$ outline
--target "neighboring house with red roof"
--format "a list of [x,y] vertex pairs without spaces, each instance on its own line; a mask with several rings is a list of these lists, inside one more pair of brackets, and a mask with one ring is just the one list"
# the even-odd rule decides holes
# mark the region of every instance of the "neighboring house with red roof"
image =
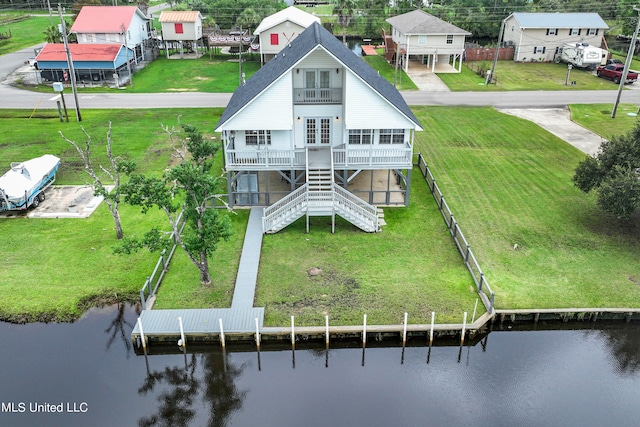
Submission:
[[202,46],[203,31],[202,30],[202,23],[203,17],[199,11],[162,11],[160,15],[159,20],[162,26],[162,36],[167,58],[169,57],[169,48],[172,47],[179,49],[180,53],[180,57],[183,57],[185,48],[196,53],[197,59],[198,47]]
[[[119,44],[69,44],[70,53],[78,82],[85,82],[111,80],[114,74],[126,70],[127,64],[127,58],[133,58],[133,51]],[[69,69],[64,44],[58,43],[47,43],[36,57],[36,66],[42,78],[47,81],[64,82]]]
[[254,31],[254,35],[259,36],[260,42],[260,49],[261,63],[263,64],[272,58],[308,27],[315,22],[320,23],[320,18],[295,7],[291,6],[267,17],[263,19],[259,25]]
[[83,6],[70,31],[77,34],[78,44],[124,44],[135,52],[135,63],[142,61],[146,53],[151,50],[147,42],[151,33],[150,19],[146,16],[135,6]]

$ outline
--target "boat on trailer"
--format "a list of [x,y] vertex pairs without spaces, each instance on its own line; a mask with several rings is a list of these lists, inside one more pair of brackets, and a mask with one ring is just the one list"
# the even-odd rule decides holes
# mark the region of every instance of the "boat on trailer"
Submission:
[[22,162],[12,162],[10,170],[0,177],[0,211],[15,210],[26,210],[32,207],[36,207],[45,200],[45,190],[52,185],[55,180],[60,163],[60,159],[53,155],[47,154],[42,156]]

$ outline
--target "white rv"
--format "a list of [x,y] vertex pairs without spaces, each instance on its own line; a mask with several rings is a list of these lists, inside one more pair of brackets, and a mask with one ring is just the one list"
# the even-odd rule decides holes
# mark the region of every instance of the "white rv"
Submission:
[[606,64],[608,53],[606,50],[584,43],[566,43],[562,48],[560,55],[560,61],[567,63],[579,68],[595,69],[597,66]]

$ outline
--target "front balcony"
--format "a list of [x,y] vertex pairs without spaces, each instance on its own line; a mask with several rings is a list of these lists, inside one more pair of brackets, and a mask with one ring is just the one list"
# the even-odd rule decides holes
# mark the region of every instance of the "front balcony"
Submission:
[[294,104],[341,104],[342,100],[342,88],[318,88],[302,89],[294,88]]
[[[364,146],[341,146],[344,148],[333,148],[333,164],[336,169],[406,169],[412,167],[412,147],[407,144],[401,145],[392,145],[368,147]],[[278,150],[262,146],[258,148],[237,150],[226,147],[225,152],[225,166],[227,170],[272,170],[305,169],[306,149]]]

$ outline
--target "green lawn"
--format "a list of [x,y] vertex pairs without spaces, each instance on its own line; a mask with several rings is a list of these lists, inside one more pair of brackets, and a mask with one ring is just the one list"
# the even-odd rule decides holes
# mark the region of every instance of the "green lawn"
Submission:
[[[380,75],[392,84],[394,83],[395,68],[393,67],[385,60],[383,56],[378,55],[374,56],[364,56],[363,59],[370,67],[379,72]],[[398,69],[398,72],[396,80],[396,88],[401,91],[406,90],[417,90],[418,88],[402,69]]]
[[[112,254],[112,247],[116,242],[113,221],[105,205],[101,205],[97,211],[87,219],[0,219],[0,233],[5,237],[0,253],[3,269],[0,279],[0,319],[18,321],[53,320],[71,320],[79,316],[93,302],[120,298],[138,300],[140,289],[159,256],[143,251],[130,257]],[[161,129],[161,124],[176,125],[180,114],[182,122],[197,125],[206,134],[211,131],[222,110],[189,110],[103,111],[85,111],[82,125],[93,138],[93,152],[97,162],[104,159],[104,143],[108,120],[113,122],[113,152],[136,160],[142,172],[161,172],[169,163],[169,148],[168,139]],[[55,113],[50,112],[51,118],[26,118],[28,112],[2,110],[0,114],[2,165],[2,173],[7,170],[11,161],[24,160],[47,153],[59,156],[62,161],[57,184],[82,184],[88,181],[75,154],[67,143],[60,138],[58,130],[81,144],[85,142],[78,123],[60,123]],[[125,234],[138,234],[163,220],[158,211],[146,216],[139,213],[139,209],[125,206],[121,209]]]
[[[302,219],[276,234],[264,237],[256,299],[256,305],[266,307],[266,323],[270,325],[286,325],[291,315],[296,315],[296,324],[322,325],[325,314],[330,316],[331,324],[346,325],[362,323],[363,314],[367,314],[369,324],[401,324],[404,312],[408,312],[411,323],[429,323],[432,310],[436,312],[436,318],[439,323],[460,322],[465,311],[471,315],[477,297],[472,279],[465,268],[432,197],[418,170],[414,170],[410,208],[384,208],[386,225],[381,233],[367,234],[343,221],[338,221],[335,234],[331,234],[330,218],[312,218],[310,233],[305,235],[305,221]],[[313,266],[324,271],[321,276],[311,277],[308,272]]]
[[635,126],[638,120],[638,106],[634,104],[620,104],[617,109],[615,118],[611,118],[613,108],[613,104],[605,105],[590,105],[571,105],[571,120],[596,133],[604,138],[609,139],[613,136],[627,133]]
[[[416,134],[416,150],[424,153],[446,198],[489,281],[499,308],[610,307],[640,307],[640,214],[624,222],[601,213],[592,196],[586,196],[572,186],[573,168],[586,156],[530,122],[499,113],[490,108],[421,107],[413,109],[427,131]],[[476,299],[471,278],[464,268],[420,173],[414,171],[410,208],[385,208],[386,225],[379,234],[362,233],[340,220],[333,235],[327,218],[312,218],[310,234],[305,234],[302,220],[274,235],[264,236],[256,304],[266,307],[266,324],[285,325],[293,314],[297,324],[321,325],[326,313],[334,324],[359,323],[366,312],[370,323],[400,323],[406,310],[412,323],[429,321],[430,311],[436,311],[438,322],[459,322],[463,311],[471,313]],[[119,298],[135,299],[158,256],[142,252],[131,257],[112,255],[111,248],[115,243],[112,219],[103,205],[87,220],[45,219],[7,219],[0,221],[2,236],[20,236],[0,249],[5,268],[0,281],[0,320],[73,319],[91,302]],[[138,161],[141,171],[161,171],[169,161],[167,138],[159,125],[191,122],[209,136],[222,109],[197,109],[193,110],[85,111],[83,125],[98,145],[103,142],[108,120],[114,123],[114,150]],[[159,308],[229,306],[249,211],[243,210],[232,216],[234,237],[220,246],[211,263],[214,286],[199,286],[198,273],[179,249],[157,299]],[[84,141],[78,123],[60,123],[52,111],[49,118],[26,119],[28,112],[3,110],[0,123],[5,131],[0,139],[3,158],[20,160],[47,152],[63,157],[59,183],[82,183],[86,180],[72,151],[57,134],[59,129],[80,142]],[[146,217],[133,208],[123,207],[124,233],[139,233],[153,223],[164,222],[158,212]],[[576,106],[571,109],[587,124],[602,126],[597,112],[607,110],[607,106]],[[323,276],[309,277],[308,268],[321,267]],[[634,107],[622,104],[621,111]]]
[[[510,60],[498,61],[495,72],[497,84],[484,85],[486,79],[473,72],[470,67],[482,67],[490,70],[493,62],[487,61],[467,62],[462,68],[462,73],[454,73],[438,74],[439,78],[453,91],[505,91],[528,90],[614,90],[618,87],[611,81],[597,77],[593,72],[573,68],[569,74],[568,85],[566,85],[568,68],[566,64],[549,62],[545,63],[516,63]],[[575,80],[575,85],[570,84]]]
[[422,108],[413,109],[428,131],[418,134],[416,146],[425,155],[446,198],[473,249],[496,295],[496,307],[501,308],[615,307],[640,307],[640,264],[637,257],[640,252],[640,212],[628,221],[621,221],[602,213],[596,206],[594,197],[585,195],[572,185],[573,170],[586,155],[530,122],[500,113],[490,108]]
[[[127,87],[127,91],[139,93],[158,92],[186,92],[191,91],[221,93],[231,93],[240,85],[240,70],[237,56],[217,56],[211,59],[206,55],[197,60],[184,59],[180,60],[168,59],[161,57],[149,64],[134,75],[134,89]],[[242,66],[242,70],[247,80],[261,67],[258,61],[249,62],[244,59]]]
[[[18,51],[24,48],[36,45],[45,41],[44,32],[50,25],[49,15],[40,15],[32,17],[23,21],[12,23],[4,23],[11,19],[24,15],[14,12],[0,13],[0,33],[4,34],[10,32],[12,36],[9,40],[0,40],[0,55]],[[53,18],[56,24],[59,23],[59,18],[57,22],[55,14]]]

